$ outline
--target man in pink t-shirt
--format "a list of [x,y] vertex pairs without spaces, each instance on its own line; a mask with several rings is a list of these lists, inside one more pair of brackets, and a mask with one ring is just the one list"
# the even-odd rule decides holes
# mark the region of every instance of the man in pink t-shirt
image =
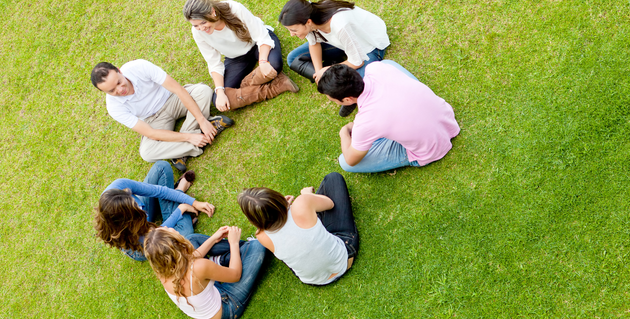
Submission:
[[355,117],[355,121],[344,126],[340,132],[342,153],[339,158],[339,163],[344,170],[351,172],[379,172],[406,166],[424,166],[445,156],[452,147],[451,139],[459,134],[460,129],[451,106],[401,66],[392,61],[373,62],[366,67],[364,79],[354,70],[344,65],[334,65],[325,72],[318,84],[318,91],[326,95],[332,101],[342,106],[358,104],[358,112]]

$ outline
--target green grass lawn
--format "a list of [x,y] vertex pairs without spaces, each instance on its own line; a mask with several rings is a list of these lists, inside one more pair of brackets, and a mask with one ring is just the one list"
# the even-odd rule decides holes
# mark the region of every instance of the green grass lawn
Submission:
[[[339,282],[323,288],[301,284],[281,261],[271,261],[243,318],[408,318],[431,317],[488,318],[539,317],[629,317],[630,305],[629,195],[630,173],[630,4],[628,0],[465,1],[357,0],[358,5],[384,18],[392,44],[385,57],[399,62],[453,106],[461,131],[447,157],[424,168],[407,168],[379,174],[345,174],[361,239],[361,250],[351,270]],[[103,189],[116,178],[143,179],[151,166],[138,155],[139,135],[108,117],[103,94],[91,86],[88,73],[100,60],[120,65],[139,57],[154,62],[181,83],[211,82],[206,66],[191,37],[190,26],[181,13],[184,1],[30,1],[0,0],[0,85],[0,153],[0,219],[0,318],[186,318],[169,299],[147,263],[137,263],[95,239],[92,211]],[[337,108],[304,79],[286,68],[285,72],[302,88],[298,94],[287,93],[275,99],[226,114],[238,123],[226,131],[201,156],[188,162],[199,178],[189,193],[218,207],[214,218],[201,217],[196,230],[208,234],[225,224],[242,226],[244,237],[254,232],[236,204],[236,196],[244,187],[265,186],[296,195],[303,186],[316,186],[330,171],[341,171],[336,160],[340,150],[337,131],[350,119],[337,117]],[[285,0],[241,1],[276,30],[285,54],[302,43],[275,21]]]

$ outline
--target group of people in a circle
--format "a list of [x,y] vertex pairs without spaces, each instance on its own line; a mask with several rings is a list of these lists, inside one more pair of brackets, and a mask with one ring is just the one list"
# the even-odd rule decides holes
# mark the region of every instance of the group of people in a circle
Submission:
[[[95,87],[106,93],[107,110],[112,118],[142,135],[140,154],[144,160],[155,163],[143,182],[117,178],[100,196],[95,221],[98,238],[137,261],[148,260],[167,293],[183,312],[194,318],[236,318],[241,316],[249,300],[265,257],[271,253],[284,262],[302,282],[312,285],[327,285],[339,279],[351,267],[359,249],[359,238],[345,181],[339,173],[329,173],[317,189],[306,187],[297,198],[263,187],[248,188],[239,194],[237,200],[248,221],[257,228],[256,236],[241,241],[241,229],[234,226],[222,226],[211,236],[194,233],[194,225],[200,211],[212,216],[215,206],[184,194],[196,179],[195,173],[186,168],[186,158],[199,156],[220,132],[233,125],[234,121],[223,114],[212,116],[210,111],[212,103],[222,113],[272,98],[286,91],[298,92],[298,86],[284,73],[280,41],[273,29],[236,1],[187,0],[183,9],[184,17],[191,23],[193,38],[206,62],[215,88],[202,83],[182,86],[159,67],[146,60],[133,60],[118,68],[107,62],[98,63],[91,72],[91,81]],[[286,59],[290,69],[316,83],[318,91],[340,106],[339,115],[345,117],[358,110],[354,120],[341,128],[339,164],[344,171],[363,173],[378,172],[406,166],[425,166],[444,157],[452,146],[451,141],[460,131],[451,106],[399,64],[383,59],[389,43],[385,21],[348,1],[324,0],[312,3],[305,0],[289,0],[281,10],[278,21],[292,34],[308,41],[289,53]],[[162,159],[170,159],[173,166],[183,173],[176,182],[171,165]],[[173,131],[176,121],[186,117],[179,132]],[[155,222],[159,216],[163,220],[159,227]]]

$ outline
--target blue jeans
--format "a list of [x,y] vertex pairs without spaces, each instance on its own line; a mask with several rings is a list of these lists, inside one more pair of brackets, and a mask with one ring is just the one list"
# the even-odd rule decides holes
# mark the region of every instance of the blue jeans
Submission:
[[[234,283],[225,283],[215,282],[215,286],[221,294],[222,308],[222,319],[233,319],[241,317],[250,299],[257,281],[257,277],[267,253],[267,249],[256,240],[248,241],[240,241],[240,251],[242,266],[242,272],[240,280]],[[227,240],[223,240],[213,246],[208,255],[226,255],[227,259],[221,258],[221,264],[229,263],[229,244]],[[197,249],[209,236],[201,234],[193,234],[186,237]]]
[[355,166],[351,166],[347,164],[342,153],[339,157],[339,163],[342,169],[349,172],[360,173],[369,173],[380,172],[407,166],[419,167],[418,161],[408,162],[407,151],[400,143],[384,138],[380,138],[373,143],[365,157]]
[[[326,43],[321,43],[322,49],[322,54],[323,66],[327,66],[345,61],[347,58],[343,50]],[[307,42],[290,52],[287,58],[288,65],[291,65],[294,59],[302,57],[310,59],[309,43]],[[373,49],[373,51],[367,54],[369,59],[356,71],[364,78],[365,67],[369,64],[375,61],[382,61],[386,50]]]

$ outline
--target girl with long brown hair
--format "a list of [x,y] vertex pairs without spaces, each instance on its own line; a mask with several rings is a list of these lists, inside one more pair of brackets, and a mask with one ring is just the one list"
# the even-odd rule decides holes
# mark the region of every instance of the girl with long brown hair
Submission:
[[111,183],[101,195],[95,217],[95,228],[97,232],[97,236],[109,246],[121,249],[126,255],[135,260],[140,261],[146,260],[142,247],[145,235],[152,229],[156,227],[155,221],[158,214],[162,216],[164,226],[172,227],[183,235],[193,234],[193,225],[192,216],[185,212],[196,214],[201,211],[211,216],[214,212],[214,206],[206,202],[201,202],[185,194],[195,178],[194,172],[190,171],[186,172],[178,182],[177,188],[174,190],[174,180],[173,171],[169,163],[162,161],[154,163],[143,183],[127,179],[118,179]]
[[[192,24],[192,31],[193,37],[200,51],[207,63],[209,71],[215,85],[215,94],[213,101],[218,110],[223,112],[272,98],[286,91],[298,92],[298,87],[287,76],[282,73],[282,58],[280,42],[270,26],[265,25],[261,19],[255,16],[240,3],[232,1],[194,0],[187,0],[183,10],[184,17]],[[221,62],[221,55],[225,55],[225,62]]]
[[[192,243],[171,228],[160,227],[150,231],[145,240],[144,247],[145,254],[148,260],[171,300],[187,315],[194,318],[210,318],[214,319],[225,318],[237,318],[242,315],[252,294],[255,283],[267,250],[256,240],[246,242],[240,240],[241,230],[237,227],[223,226],[212,235],[199,242],[199,246],[196,250]],[[202,257],[209,255],[219,255],[213,248],[219,244],[224,244],[226,237],[229,244],[228,251],[214,261]]]

